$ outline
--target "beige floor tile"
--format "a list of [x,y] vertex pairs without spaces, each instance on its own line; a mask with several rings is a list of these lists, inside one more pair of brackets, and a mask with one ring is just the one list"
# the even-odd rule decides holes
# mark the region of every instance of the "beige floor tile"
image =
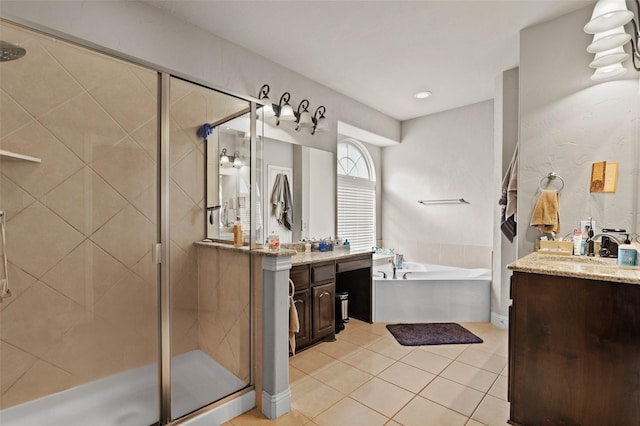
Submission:
[[347,326],[351,329],[359,327],[364,326],[370,327],[372,325],[368,323],[354,318],[350,318],[348,324],[347,322]]
[[465,344],[452,344],[450,345],[429,345],[421,346],[420,349],[426,351],[451,359],[455,359],[471,345]]
[[507,358],[502,356],[470,347],[457,357],[457,362],[458,361],[495,373],[499,373],[503,370],[507,363]]
[[346,340],[337,340],[334,342],[324,342],[317,346],[315,349],[325,354],[337,359],[342,359],[362,349],[362,347],[354,344]]
[[344,398],[344,394],[331,387],[330,387],[311,377],[302,380],[296,385],[291,388],[292,400],[292,409],[298,411],[308,418],[312,419],[339,401]]
[[501,399],[507,401],[507,394],[508,384],[507,377],[500,375],[496,380],[491,388],[488,393],[493,396]]
[[508,377],[508,362],[507,364],[500,374],[502,376]]
[[339,362],[316,372],[313,376],[314,378],[340,391],[345,394],[348,394],[359,387],[366,382],[373,378],[373,375],[347,364],[342,362]]
[[488,426],[483,423],[477,421],[473,419],[469,419],[465,426]]
[[289,366],[289,382],[290,386],[294,385],[300,380],[307,376],[307,374],[300,370],[292,366]]
[[348,341],[352,343],[362,347],[366,347],[381,338],[381,336],[370,331],[369,327],[365,326],[360,327],[342,332],[337,336],[339,336],[344,334],[343,338]]
[[457,361],[453,361],[440,375],[440,376],[482,392],[487,392],[497,377],[497,374],[466,364]]
[[307,374],[311,374],[324,368],[330,365],[330,364],[338,362],[335,358],[329,356],[319,351],[315,348],[311,348],[289,358],[289,365],[298,369]]
[[374,378],[351,393],[350,397],[367,406],[374,409],[388,417],[392,417],[396,413],[414,397],[414,394],[392,384],[378,378]]
[[315,423],[321,426],[352,425],[364,425],[369,426],[384,425],[389,419],[373,410],[350,398],[345,398],[334,405],[313,419]]
[[446,368],[452,361],[451,359],[429,352],[420,350],[415,350],[400,360],[405,363],[429,372],[434,374],[438,374]]
[[447,408],[419,396],[417,396],[398,413],[391,419],[405,426],[464,426],[468,418]]
[[414,393],[418,393],[436,376],[433,374],[401,362],[396,362],[378,375],[378,377]]
[[385,336],[390,336],[392,337],[390,333],[386,327],[386,323],[375,323],[370,325],[370,331],[375,334],[377,334],[384,337]]
[[376,341],[366,348],[370,350],[381,354],[393,359],[398,360],[413,351],[416,347],[407,346],[403,346],[393,339],[382,338]]
[[254,409],[244,414],[233,419],[224,425],[242,426],[265,425],[282,426],[296,426],[308,424],[311,420],[298,411],[294,410],[281,416],[274,420],[267,419],[256,407]]
[[488,395],[487,395],[480,404],[475,413],[471,417],[473,419],[491,426],[495,426],[508,425],[507,421],[509,417],[509,404],[507,401]]
[[449,380],[437,376],[419,395],[453,410],[467,416],[471,416],[484,396],[484,393]]
[[364,349],[347,357],[342,361],[368,373],[374,375],[378,374],[395,362],[395,360],[368,350],[369,349]]

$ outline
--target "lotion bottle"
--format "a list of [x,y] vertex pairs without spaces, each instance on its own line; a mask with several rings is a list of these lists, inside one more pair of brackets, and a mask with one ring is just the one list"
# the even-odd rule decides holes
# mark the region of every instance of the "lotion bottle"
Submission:
[[234,246],[239,247],[243,245],[243,234],[242,225],[239,217],[237,217],[233,228],[234,242]]

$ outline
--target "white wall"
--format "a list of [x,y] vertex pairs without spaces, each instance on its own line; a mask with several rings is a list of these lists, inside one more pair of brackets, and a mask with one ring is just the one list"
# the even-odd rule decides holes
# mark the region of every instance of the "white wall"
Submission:
[[[522,256],[532,251],[539,232],[528,224],[541,178],[553,170],[563,177],[565,185],[561,193],[560,222],[562,236],[579,227],[582,220],[592,216],[598,226],[619,227],[638,232],[638,159],[640,148],[640,101],[639,74],[626,62],[627,72],[626,78],[601,83],[591,82],[592,70],[587,66],[594,57],[585,50],[593,37],[583,32],[583,27],[590,19],[592,10],[590,6],[551,21],[521,31],[520,90],[520,168],[518,194],[518,230],[519,240],[518,255]],[[617,194],[589,193],[591,164],[600,161],[619,161],[619,173]]]
[[[296,105],[304,98],[310,99],[312,108],[322,105],[326,106],[330,132],[312,134],[307,131],[295,132],[294,127],[281,125],[277,130],[268,129],[271,137],[335,152],[337,136],[337,119],[395,141],[399,141],[400,125],[398,121],[243,48],[181,21],[159,9],[140,2],[130,1],[21,1],[3,0],[0,14],[3,18],[93,47],[163,70],[169,71],[196,82],[240,96],[256,96],[261,86],[266,83],[271,86],[270,96],[277,101],[283,92],[290,91],[292,105]],[[246,31],[265,30],[247,28]]]
[[[382,230],[384,247],[394,247],[397,252],[405,254],[406,260],[469,267],[491,267],[491,249],[493,241],[493,207],[501,195],[494,190],[493,117],[493,101],[487,101],[407,121],[402,123],[402,141],[401,145],[382,148],[382,200]],[[421,199],[448,199],[462,197],[472,204],[421,205],[417,202]]]

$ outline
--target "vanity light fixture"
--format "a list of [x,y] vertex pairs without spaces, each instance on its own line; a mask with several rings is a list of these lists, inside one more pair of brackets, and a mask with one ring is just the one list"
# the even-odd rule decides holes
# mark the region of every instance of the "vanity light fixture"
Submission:
[[[626,0],[599,0],[595,5],[591,20],[583,27],[586,33],[594,35],[592,43],[587,48],[588,53],[595,53],[595,58],[588,66],[596,69],[591,78],[594,81],[604,81],[623,74],[627,71],[621,64],[631,56],[631,61],[635,70],[640,71],[640,53],[639,49],[640,35],[640,21],[636,23],[637,16],[626,8]],[[625,52],[623,46],[631,40],[631,55]],[[640,15],[640,0],[633,0],[636,5],[636,13]],[[625,25],[631,23],[631,35],[625,29]]]
[[239,151],[235,151],[232,163],[234,168],[237,168],[242,167],[243,164],[241,159],[240,156]]
[[285,92],[281,97],[278,105],[275,111],[276,119],[276,125],[280,125],[280,121],[295,121],[296,117],[292,107],[289,103],[290,99],[290,92]]
[[[308,110],[309,104],[309,100],[305,99],[300,102],[297,110],[296,117],[296,124],[297,122],[296,130],[299,130],[301,128],[309,128],[314,126],[311,116]],[[303,109],[301,112],[301,107]]]
[[231,163],[229,156],[227,154],[227,149],[225,148],[223,148],[220,155],[220,166],[223,167],[228,167],[232,164]]
[[326,108],[323,106],[319,106],[315,111],[312,119],[313,123],[313,127],[311,133],[311,134],[315,134],[316,131],[329,131],[327,119],[325,117]]
[[264,84],[260,90],[260,93],[258,99],[264,101],[263,112],[266,114],[273,114],[274,112],[272,102],[268,96],[270,89],[269,85],[268,84]]

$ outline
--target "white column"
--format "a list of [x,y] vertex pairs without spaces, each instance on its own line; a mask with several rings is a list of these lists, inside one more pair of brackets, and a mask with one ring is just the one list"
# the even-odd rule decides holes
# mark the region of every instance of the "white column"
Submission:
[[263,375],[262,412],[268,419],[274,419],[291,411],[291,396],[289,387],[288,342],[289,316],[289,304],[288,300],[289,292],[289,271],[291,267],[291,256],[265,256],[263,260]]

